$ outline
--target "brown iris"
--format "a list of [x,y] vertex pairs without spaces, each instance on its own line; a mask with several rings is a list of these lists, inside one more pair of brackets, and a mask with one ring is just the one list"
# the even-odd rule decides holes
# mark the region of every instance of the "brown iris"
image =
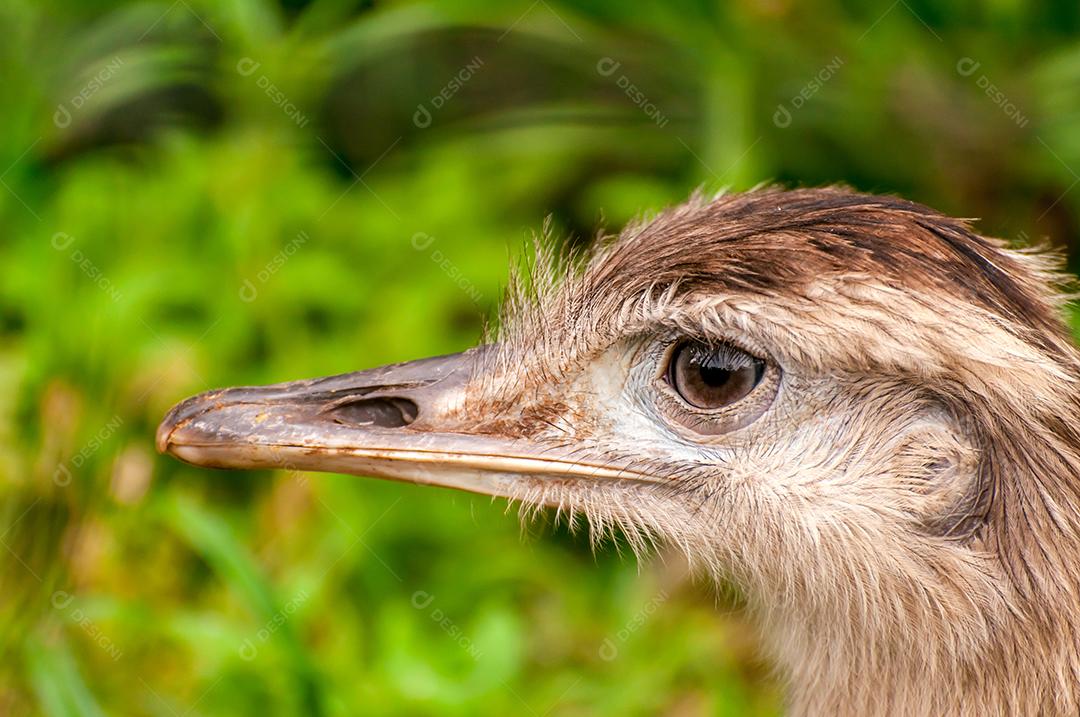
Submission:
[[728,344],[712,345],[696,341],[688,341],[677,346],[671,356],[667,374],[667,381],[688,405],[701,409],[719,409],[733,404],[745,397],[758,385],[764,373],[766,362]]

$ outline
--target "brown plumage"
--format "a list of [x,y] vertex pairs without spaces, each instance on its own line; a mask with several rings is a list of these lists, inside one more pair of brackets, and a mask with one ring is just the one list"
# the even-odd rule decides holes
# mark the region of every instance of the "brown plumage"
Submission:
[[740,585],[789,689],[794,714],[1076,714],[1080,704],[1080,442],[1073,418],[1080,412],[1080,357],[1061,318],[1063,283],[1047,254],[1013,250],[973,232],[969,224],[903,200],[833,189],[767,190],[692,201],[599,242],[583,261],[539,261],[512,291],[500,330],[489,346],[452,357],[267,388],[215,391],[180,404],[161,425],[158,446],[194,463],[227,467],[294,466],[427,482],[502,496],[587,517],[596,535],[618,526],[640,546],[655,538],[677,545],[702,569]]

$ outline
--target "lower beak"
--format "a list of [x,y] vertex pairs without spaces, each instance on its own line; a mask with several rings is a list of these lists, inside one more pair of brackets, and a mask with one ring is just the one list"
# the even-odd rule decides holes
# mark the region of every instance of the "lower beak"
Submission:
[[467,424],[480,425],[480,417],[469,417],[465,398],[469,386],[484,379],[490,347],[481,347],[467,352],[328,377],[259,387],[241,387],[207,392],[181,402],[166,415],[157,432],[157,449],[199,466],[240,469],[280,468],[368,475],[510,497],[522,478],[543,479],[573,478],[649,480],[626,467],[569,457],[568,450],[542,444],[532,439],[468,432]]

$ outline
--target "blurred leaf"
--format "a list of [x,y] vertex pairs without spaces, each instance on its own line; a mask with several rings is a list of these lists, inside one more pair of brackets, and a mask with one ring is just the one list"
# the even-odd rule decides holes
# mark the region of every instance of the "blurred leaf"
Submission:
[[32,638],[26,642],[28,673],[44,712],[51,717],[95,717],[104,715],[79,672],[78,668],[65,642],[59,638],[50,640],[48,645],[40,640]]

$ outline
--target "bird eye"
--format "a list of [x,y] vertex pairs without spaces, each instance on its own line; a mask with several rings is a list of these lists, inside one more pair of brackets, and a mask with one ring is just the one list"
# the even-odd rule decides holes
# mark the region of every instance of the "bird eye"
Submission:
[[720,409],[733,404],[745,397],[760,383],[765,371],[766,362],[728,344],[711,345],[695,341],[681,343],[676,347],[671,356],[666,377],[668,383],[685,402],[698,409]]

